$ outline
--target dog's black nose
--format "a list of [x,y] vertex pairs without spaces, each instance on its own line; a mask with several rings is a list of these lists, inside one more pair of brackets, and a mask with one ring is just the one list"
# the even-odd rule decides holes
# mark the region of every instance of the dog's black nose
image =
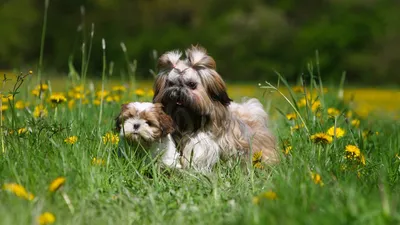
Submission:
[[133,126],[136,131],[140,126],[140,124],[134,124]]

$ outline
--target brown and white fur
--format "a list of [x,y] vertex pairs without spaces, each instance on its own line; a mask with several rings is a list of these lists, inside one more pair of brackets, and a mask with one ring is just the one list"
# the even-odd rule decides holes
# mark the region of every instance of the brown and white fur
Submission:
[[159,72],[154,85],[154,94],[153,102],[163,104],[165,112],[173,118],[177,128],[172,135],[182,156],[181,161],[183,168],[193,167],[201,171],[210,171],[218,160],[238,157],[251,157],[251,152],[262,151],[262,161],[268,163],[274,163],[278,161],[278,156],[275,146],[275,139],[267,127],[267,115],[258,99],[251,99],[241,103],[233,103],[227,93],[225,83],[216,70],[216,64],[213,58],[207,54],[205,49],[194,46],[186,50],[186,59],[181,59],[182,53],[178,51],[167,52],[159,58],[158,66]]
[[176,150],[175,144],[170,134],[174,130],[172,118],[163,111],[163,107],[160,103],[138,102],[131,102],[133,103],[123,104],[119,115],[116,120],[116,128],[119,133],[122,140],[127,142],[130,145],[136,146],[140,145],[151,154],[153,158],[158,157],[161,159],[161,163],[168,167],[177,168],[181,167],[179,160],[179,154]]

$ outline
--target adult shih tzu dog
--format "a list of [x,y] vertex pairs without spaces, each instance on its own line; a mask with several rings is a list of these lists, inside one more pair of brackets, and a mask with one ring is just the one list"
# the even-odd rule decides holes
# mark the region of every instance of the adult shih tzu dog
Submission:
[[171,116],[176,125],[176,130],[171,134],[181,155],[181,163],[183,168],[192,167],[201,171],[209,171],[219,159],[229,159],[237,157],[244,157],[249,158],[253,152],[262,152],[262,160],[266,163],[274,163],[279,161],[275,146],[275,139],[267,127],[267,115],[258,99],[250,99],[240,103],[233,103],[227,93],[225,83],[216,70],[216,64],[213,58],[207,54],[206,50],[200,47],[194,46],[186,50],[186,58],[182,60],[182,53],[178,51],[171,51],[164,54],[159,58],[158,67],[159,72],[154,85],[154,95],[153,102],[163,104],[165,112]]
[[168,167],[175,168],[180,168],[179,156],[174,143],[170,134],[174,129],[173,120],[163,111],[163,107],[160,103],[140,102],[134,102],[127,104],[123,104],[119,115],[116,119],[116,130],[119,132],[122,142],[126,141],[128,145],[141,147],[149,153],[152,158],[159,158],[162,164]]

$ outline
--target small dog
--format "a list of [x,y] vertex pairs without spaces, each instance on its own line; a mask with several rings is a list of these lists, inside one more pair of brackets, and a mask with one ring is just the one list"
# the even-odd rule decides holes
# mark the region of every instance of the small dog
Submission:
[[159,72],[154,85],[154,95],[153,102],[163,104],[165,112],[171,116],[176,125],[177,129],[172,135],[182,156],[181,161],[183,168],[192,167],[201,171],[209,171],[219,159],[227,159],[239,156],[251,157],[252,152],[262,152],[262,161],[268,163],[274,163],[279,161],[275,145],[275,139],[267,127],[267,115],[258,99],[251,99],[239,104],[232,102],[227,93],[225,83],[216,70],[216,64],[213,58],[207,54],[206,49],[194,46],[186,50],[186,59],[181,59],[182,53],[178,51],[171,51],[164,54],[159,58],[158,66]]
[[139,144],[150,153],[153,158],[160,157],[162,164],[168,167],[175,168],[180,168],[181,166],[179,162],[179,156],[174,143],[170,134],[174,131],[174,127],[172,119],[163,110],[163,106],[158,103],[155,104],[147,102],[133,102],[131,103],[122,105],[120,114],[116,119],[116,130],[119,132],[121,140],[126,140],[129,145],[137,146]]

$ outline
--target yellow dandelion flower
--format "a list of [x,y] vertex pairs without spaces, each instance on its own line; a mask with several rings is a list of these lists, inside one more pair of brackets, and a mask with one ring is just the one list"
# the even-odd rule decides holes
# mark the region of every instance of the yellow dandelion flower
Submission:
[[34,88],[40,91],[45,91],[49,89],[47,88],[49,88],[47,84],[42,84],[38,85]]
[[313,101],[311,108],[313,112],[315,112],[319,109],[321,108],[321,102],[319,101],[315,101],[314,103]]
[[100,158],[95,158],[95,156],[92,160],[92,165],[97,165],[98,166],[105,165],[106,164],[105,160],[104,160]]
[[338,127],[336,127],[336,130],[334,126],[332,126],[332,127],[328,129],[327,134],[331,136],[335,136],[336,134],[336,138],[340,138],[344,136],[345,134],[345,130],[342,129]]
[[41,225],[53,224],[55,221],[56,220],[54,215],[53,214],[49,212],[46,212],[42,214],[38,217],[38,223]]
[[348,159],[357,160],[361,162],[364,166],[366,163],[365,158],[358,147],[354,145],[348,145],[345,147],[346,157]]
[[373,131],[372,131],[368,129],[364,130],[363,129],[362,136],[364,139],[365,139],[373,135],[374,134]]
[[101,104],[101,100],[97,99],[95,99],[94,101],[93,99],[93,104],[96,105],[100,105]]
[[360,120],[358,119],[354,119],[351,121],[351,125],[357,128],[358,128],[360,124]]
[[336,117],[340,115],[340,111],[338,109],[334,108],[329,108],[328,107],[327,112],[330,117]]
[[261,161],[262,159],[262,151],[256,151],[255,153],[254,151],[252,158],[253,166],[258,169],[263,169],[264,167]]
[[96,97],[99,98],[104,98],[109,95],[109,91],[103,90],[105,91],[100,91],[96,92]]
[[345,151],[351,154],[352,155],[357,157],[361,155],[360,149],[357,146],[353,145],[347,145]]
[[154,91],[153,90],[149,90],[147,93],[148,98],[149,97],[153,97],[154,95]]
[[346,117],[347,118],[351,118],[353,116],[353,112],[349,110],[348,112],[347,110]]
[[77,86],[76,86],[72,88],[73,92],[75,92],[82,93],[84,90],[84,86],[83,85],[79,85]]
[[135,91],[135,95],[138,95],[136,96],[141,97],[145,95],[145,91],[142,89],[138,89],[136,90]]
[[307,105],[307,102],[305,98],[300,99],[297,103],[298,107],[301,107],[299,108],[304,107]]
[[323,133],[315,133],[317,134],[311,135],[310,139],[315,143],[322,144],[327,144],[331,143],[333,139],[332,138],[330,135]]
[[50,97],[50,101],[54,104],[59,104],[67,101],[66,96],[65,98],[64,94],[60,93],[53,93]]
[[48,114],[48,112],[46,108],[42,105],[37,105],[39,106],[36,106],[34,110],[33,115],[35,118],[44,117],[46,117]]
[[271,190],[270,190],[268,191],[267,191],[258,195],[258,196],[253,197],[252,201],[254,205],[255,204],[259,204],[261,201],[261,200],[265,199],[272,200],[277,200],[278,198],[277,193]]
[[277,199],[277,195],[276,192],[275,192],[271,190],[266,192],[265,192],[261,194],[261,198],[262,197],[266,199],[272,200],[276,200]]
[[18,135],[21,135],[26,133],[27,132],[27,128],[21,128],[17,130]]
[[255,167],[253,168],[262,169],[264,168],[264,165],[260,162],[256,162],[256,164],[255,162],[253,166]]
[[299,130],[299,129],[304,127],[304,124],[299,124],[301,125],[295,125],[291,127],[290,126],[291,132],[293,132]]
[[77,100],[82,100],[86,98],[85,94],[81,93],[73,93],[73,98]]
[[24,109],[25,108],[27,104],[25,104],[22,100],[18,100],[15,104],[15,108],[18,109]]
[[102,139],[104,144],[110,143],[113,144],[118,144],[119,142],[119,136],[116,134],[114,134],[111,132],[107,133],[102,137]]
[[69,136],[71,137],[67,137],[64,141],[65,143],[70,144],[75,144],[77,142],[78,138],[77,136]]
[[8,105],[4,104],[2,104],[1,109],[2,112],[6,111],[8,109]]
[[293,88],[292,86],[292,91],[296,93],[304,93],[304,88],[301,86],[294,86]]
[[10,192],[14,194],[18,197],[29,200],[33,200],[34,199],[34,195],[30,193],[21,185],[14,183],[7,183],[3,185],[3,190],[5,190]]
[[33,71],[31,70],[28,72],[31,76],[33,73]]
[[114,101],[113,97],[111,96],[107,96],[105,99],[105,101],[109,103]]
[[40,93],[41,93],[40,90],[35,89],[31,91],[32,95],[37,96],[35,97],[39,97]]
[[320,175],[321,174],[315,173],[312,172],[311,175],[311,177],[314,183],[318,185],[323,186],[324,184]]
[[289,120],[293,120],[297,118],[297,114],[295,113],[290,113],[286,115],[286,118]]
[[262,157],[262,151],[257,151],[253,153],[252,160],[254,162],[260,161]]
[[287,146],[285,147],[283,152],[284,152],[285,155],[288,155],[292,149],[292,146],[288,145],[290,146]]
[[65,177],[59,177],[55,179],[50,183],[49,187],[49,191],[51,192],[55,192],[56,191],[63,186],[66,180]]
[[113,86],[112,89],[113,92],[122,93],[126,91],[126,87],[122,85],[118,85],[120,86]]
[[113,96],[113,101],[116,102],[120,102],[121,98],[121,96],[119,95],[113,95],[112,98]]
[[75,105],[75,101],[76,100],[72,99],[68,101],[68,108],[71,110]]
[[3,104],[4,103],[7,103],[11,100],[13,100],[13,95],[9,94],[7,95],[0,95],[2,99]]

